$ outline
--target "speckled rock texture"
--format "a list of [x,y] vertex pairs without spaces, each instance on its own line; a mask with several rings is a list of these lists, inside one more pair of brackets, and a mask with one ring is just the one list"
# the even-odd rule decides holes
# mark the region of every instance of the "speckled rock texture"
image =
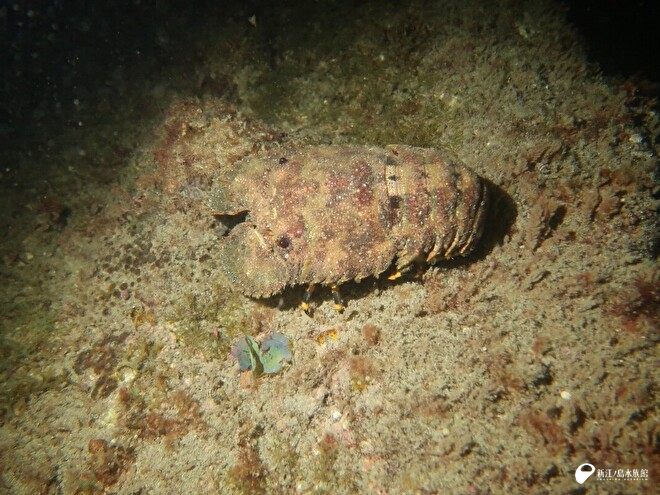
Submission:
[[[658,411],[660,291],[658,219],[660,131],[656,82],[636,75],[607,73],[589,54],[583,38],[555,0],[454,0],[279,2],[89,2],[15,2],[0,11],[2,82],[0,93],[0,494],[337,495],[656,494],[660,481],[660,436]],[[229,350],[246,335],[261,343],[279,333],[290,343],[292,361],[270,376],[241,370]],[[306,288],[284,285],[338,281],[347,307],[339,314],[321,290],[312,294],[313,318],[298,309]],[[389,281],[389,275],[421,253],[421,261],[436,253],[439,262]],[[575,480],[575,469],[587,461],[598,471],[581,486]],[[480,233],[483,183],[490,195]],[[643,2],[600,2],[632,10]],[[624,37],[612,30],[610,47]]]

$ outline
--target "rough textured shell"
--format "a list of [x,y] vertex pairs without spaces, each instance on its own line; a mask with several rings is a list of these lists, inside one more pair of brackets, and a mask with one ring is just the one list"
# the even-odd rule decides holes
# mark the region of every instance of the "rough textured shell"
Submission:
[[244,159],[226,185],[215,192],[210,204],[216,215],[248,215],[222,240],[220,262],[229,279],[248,295],[259,297],[273,295],[288,285],[315,283],[339,283],[382,273],[396,260],[396,267],[402,269],[423,255],[429,261],[467,254],[481,235],[487,202],[487,190],[483,181],[469,169],[439,151],[391,144],[384,148],[361,146],[316,146],[290,150],[277,150]]

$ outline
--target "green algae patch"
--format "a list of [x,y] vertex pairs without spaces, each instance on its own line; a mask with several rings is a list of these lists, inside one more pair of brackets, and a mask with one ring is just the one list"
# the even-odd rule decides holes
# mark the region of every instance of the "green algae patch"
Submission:
[[203,293],[186,292],[175,304],[170,317],[173,324],[173,330],[180,343],[194,350],[202,351],[203,355],[208,359],[223,357],[229,352],[232,341],[238,336],[252,331],[249,310],[250,301],[239,295],[216,287],[211,291],[211,295]]

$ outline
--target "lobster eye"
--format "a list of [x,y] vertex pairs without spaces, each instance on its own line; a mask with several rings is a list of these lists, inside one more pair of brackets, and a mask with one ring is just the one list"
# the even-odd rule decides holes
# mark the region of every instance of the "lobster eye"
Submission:
[[291,241],[288,235],[284,234],[277,239],[276,243],[279,247],[283,249],[287,249],[291,247]]

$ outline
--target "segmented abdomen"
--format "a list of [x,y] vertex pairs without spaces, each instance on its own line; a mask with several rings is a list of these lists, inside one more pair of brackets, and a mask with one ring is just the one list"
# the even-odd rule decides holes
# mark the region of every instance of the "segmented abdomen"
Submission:
[[425,252],[428,260],[447,258],[468,253],[481,235],[488,198],[486,186],[482,180],[469,169],[435,150],[400,146],[388,146],[389,153],[385,160],[385,177],[390,215],[390,225],[397,249],[397,265],[400,269]]

